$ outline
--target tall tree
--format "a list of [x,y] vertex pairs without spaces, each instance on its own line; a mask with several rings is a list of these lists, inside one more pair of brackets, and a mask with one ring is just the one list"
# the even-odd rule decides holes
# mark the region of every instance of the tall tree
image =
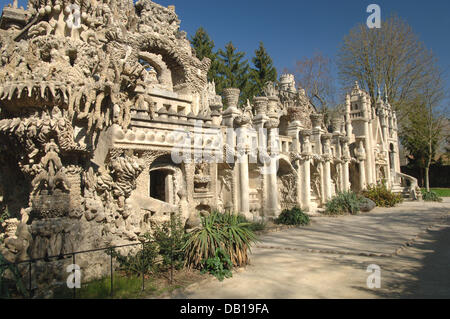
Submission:
[[259,42],[259,48],[255,50],[255,55],[252,59],[252,62],[255,68],[251,68],[250,72],[251,88],[249,89],[250,99],[254,96],[260,95],[267,82],[275,82],[277,79],[277,71],[273,64],[273,60],[272,59],[265,48],[263,42]]
[[208,73],[208,81],[211,82],[217,80],[218,66],[217,55],[214,51],[215,46],[214,42],[203,27],[199,27],[196,32],[194,36],[191,37],[191,43],[196,53],[197,58],[201,60],[206,57],[211,60],[211,65],[210,69]]
[[247,60],[244,60],[245,52],[239,52],[232,42],[230,42],[225,46],[225,50],[219,49],[218,52],[218,59],[219,63],[218,68],[218,78],[216,82],[216,89],[218,94],[222,94],[224,88],[239,88],[241,91],[240,103],[245,103],[249,96],[249,65]]
[[311,101],[324,116],[324,120],[327,126],[330,124],[330,121],[334,114],[339,112],[340,108],[336,106],[335,90],[334,79],[332,75],[331,68],[332,60],[317,50],[311,58],[306,57],[296,62],[296,66],[293,72],[296,78],[297,83],[305,92]]
[[296,62],[296,67],[294,72],[298,85],[305,90],[305,92],[309,98],[313,101],[315,105],[324,108],[334,105],[335,101],[334,93],[335,95],[334,80],[331,71],[331,59],[319,52],[315,52],[312,58],[306,57]]
[[432,52],[428,50],[406,22],[397,16],[392,16],[386,20],[382,22],[382,27],[378,29],[369,29],[366,25],[361,24],[352,29],[344,39],[337,58],[337,64],[341,81],[344,86],[352,85],[355,80],[359,81],[361,87],[367,90],[374,103],[378,89],[386,87],[390,102],[398,114],[399,124],[408,116],[410,110],[409,106],[416,98],[415,93],[426,85],[433,77],[434,67],[436,62]]
[[431,80],[417,92],[414,101],[410,106],[412,110],[408,117],[407,125],[403,125],[401,129],[400,136],[403,144],[412,156],[412,164],[425,171],[425,186],[430,192],[429,170],[438,150],[440,144],[444,137],[444,133],[445,117],[441,116],[439,108],[445,97],[444,87],[441,75],[438,71],[434,71]]

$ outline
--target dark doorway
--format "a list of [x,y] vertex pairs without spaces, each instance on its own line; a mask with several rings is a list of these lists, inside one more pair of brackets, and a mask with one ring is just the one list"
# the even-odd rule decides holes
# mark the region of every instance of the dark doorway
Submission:
[[157,199],[161,201],[166,201],[166,196],[165,192],[166,188],[165,182],[166,180],[167,172],[160,170],[150,171],[150,197]]

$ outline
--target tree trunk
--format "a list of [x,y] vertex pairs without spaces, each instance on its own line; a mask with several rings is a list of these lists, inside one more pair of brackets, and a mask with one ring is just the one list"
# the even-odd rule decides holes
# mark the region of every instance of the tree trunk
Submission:
[[425,169],[425,181],[427,192],[430,192],[429,175],[429,171],[430,169],[428,165]]

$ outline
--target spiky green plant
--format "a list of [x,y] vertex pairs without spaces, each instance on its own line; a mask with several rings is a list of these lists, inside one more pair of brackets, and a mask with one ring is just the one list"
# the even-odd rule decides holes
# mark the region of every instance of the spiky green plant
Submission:
[[249,228],[250,223],[243,223],[237,214],[213,212],[209,215],[201,218],[202,222],[202,227],[190,233],[184,248],[188,265],[192,267],[202,268],[204,260],[215,257],[217,249],[222,249],[227,252],[234,266],[242,266],[248,263],[248,252],[253,244],[257,241],[256,236],[253,231]]
[[444,200],[440,197],[439,197],[437,193],[433,191],[427,192],[426,190],[422,190],[422,196],[424,201],[442,202]]
[[330,215],[335,215],[350,214],[355,215],[360,212],[360,207],[362,200],[362,198],[353,192],[349,191],[347,192],[340,192],[335,196],[328,202],[326,204],[325,214]]

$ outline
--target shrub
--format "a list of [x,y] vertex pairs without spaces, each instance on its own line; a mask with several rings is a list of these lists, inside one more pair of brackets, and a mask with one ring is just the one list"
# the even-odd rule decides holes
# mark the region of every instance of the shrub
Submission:
[[[13,291],[14,293],[23,297],[30,297],[28,292],[22,279],[22,275],[18,269],[17,265],[9,263],[4,257],[0,252],[0,254],[0,271],[0,298],[10,298],[11,296],[10,292]],[[8,270],[12,276],[12,279],[7,279],[5,275]]]
[[437,195],[434,191],[427,192],[426,190],[422,190],[422,197],[424,201],[442,202],[443,200],[442,198]]
[[363,199],[353,192],[349,191],[347,192],[340,192],[328,202],[326,204],[325,214],[330,215],[335,215],[350,214],[355,215],[360,212],[360,205]]
[[187,239],[187,237],[179,214],[171,214],[170,221],[166,221],[160,225],[155,226],[153,235],[145,234],[144,239],[155,241],[159,248],[159,255],[161,255],[163,259],[163,266],[170,266],[173,259],[173,264],[176,269],[180,269],[184,266],[185,260],[185,255],[183,249]]
[[156,265],[156,261],[159,252],[159,248],[156,243],[152,242],[143,243],[143,247],[135,255],[131,252],[126,256],[122,255],[115,250],[107,251],[107,254],[115,258],[119,264],[119,269],[125,272],[128,276],[135,275],[139,275],[143,273],[147,274],[152,273],[157,269]]
[[277,224],[290,225],[307,225],[310,223],[310,219],[308,215],[307,215],[300,209],[296,207],[288,211],[287,209],[283,211],[275,221]]
[[222,281],[226,278],[232,277],[232,269],[233,265],[231,261],[229,256],[222,248],[217,249],[214,257],[204,260],[203,265],[202,273],[209,273],[216,277],[220,281]]
[[367,190],[363,191],[362,195],[368,198],[375,202],[377,206],[382,207],[393,207],[400,203],[404,202],[401,194],[395,194],[389,190],[387,188],[385,184],[379,184],[375,185],[369,186]]
[[250,224],[242,222],[238,215],[228,213],[222,214],[218,212],[214,212],[209,215],[201,218],[202,222],[202,228],[195,230],[189,234],[188,239],[183,248],[186,254],[187,264],[192,267],[203,267],[203,261],[216,256],[216,251],[220,249],[224,250],[228,254],[233,265],[238,266],[246,265],[248,262],[248,251],[254,242],[256,242],[256,237],[253,231],[249,228]]

